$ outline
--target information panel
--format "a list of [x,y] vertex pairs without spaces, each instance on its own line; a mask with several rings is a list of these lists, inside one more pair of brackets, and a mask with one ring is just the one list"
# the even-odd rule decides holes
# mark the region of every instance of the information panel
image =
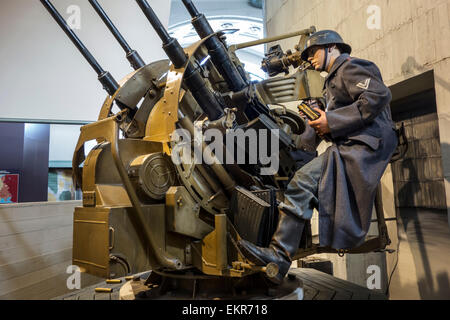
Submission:
[[0,204],[11,203],[18,203],[19,178],[19,174],[11,173],[7,173],[0,171]]

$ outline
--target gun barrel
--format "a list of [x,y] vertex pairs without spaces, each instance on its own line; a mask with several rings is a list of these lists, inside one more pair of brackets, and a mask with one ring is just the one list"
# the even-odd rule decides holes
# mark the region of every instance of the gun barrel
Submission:
[[207,115],[210,120],[216,120],[223,116],[223,109],[211,90],[206,85],[206,83],[199,71],[188,61],[188,57],[181,46],[176,39],[171,37],[158,18],[146,0],[136,0],[136,1],[163,42],[163,49],[176,68],[186,67],[184,79],[186,85],[191,92],[194,98],[202,109]]
[[165,45],[169,43],[172,39],[167,31],[164,27],[155,13],[150,6],[147,1],[143,0],[136,0],[141,9],[142,10],[162,41]]
[[[231,59],[227,49],[217,35],[216,35],[209,38],[205,43],[214,65],[226,82],[232,91],[242,91],[247,85],[243,70],[239,71]],[[214,34],[214,31],[206,18],[204,14],[199,13],[197,9],[191,0],[181,0],[192,17],[192,24],[198,34],[202,39]]]
[[199,16],[200,14],[199,12],[193,3],[192,0],[182,0],[182,1],[192,18]]
[[105,71],[80,40],[49,0],[41,0],[41,2],[58,24],[63,30],[92,67],[97,74],[99,80],[102,84],[105,90],[111,95],[112,95],[118,90],[119,86],[116,80],[112,76],[109,72]]
[[172,38],[167,31],[155,13],[146,0],[135,0],[141,9],[160,38],[163,43],[163,48],[166,53],[176,68],[184,67],[188,59],[183,49],[176,39]]
[[100,5],[97,0],[89,0],[89,2],[103,21],[125,51],[128,52],[132,50],[131,48],[118,30]]
[[132,49],[119,31],[108,16],[100,5],[97,0],[88,0],[94,9],[108,28],[126,53],[126,57],[129,61],[132,67],[137,70],[145,66],[145,63],[138,53],[138,52]]

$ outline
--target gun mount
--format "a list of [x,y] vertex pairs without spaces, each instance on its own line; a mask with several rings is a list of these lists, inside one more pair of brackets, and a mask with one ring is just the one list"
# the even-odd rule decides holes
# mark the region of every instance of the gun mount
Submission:
[[[273,278],[279,271],[274,263],[263,267],[250,263],[237,247],[237,240],[244,238],[262,246],[268,245],[277,223],[277,202],[283,199],[283,190],[295,171],[315,156],[298,148],[298,140],[305,130],[305,123],[294,111],[269,106],[291,101],[320,97],[323,81],[316,71],[299,69],[293,74],[252,83],[234,53],[238,46],[228,47],[221,32],[214,32],[203,14],[199,13],[191,0],[182,0],[193,18],[192,23],[202,39],[187,48],[182,48],[176,39],[171,37],[147,2],[143,0],[135,0],[160,38],[169,59],[145,64],[142,59],[126,42],[95,0],[89,1],[124,49],[135,70],[118,83],[103,70],[48,0],[40,0],[96,71],[108,94],[99,114],[98,121],[82,127],[73,158],[73,182],[83,190],[83,206],[76,208],[74,215],[73,262],[85,272],[105,278],[111,278],[153,270],[148,282],[161,284],[163,279],[172,279],[168,283],[192,288],[194,297],[199,282],[208,281],[218,290],[230,292],[238,288],[254,286],[255,290],[268,289],[265,281],[254,284],[262,272]],[[311,227],[308,223],[296,258],[319,252],[336,252],[312,243]],[[273,170],[256,155],[264,145],[272,146],[273,139],[277,142],[274,148],[265,149],[264,156],[276,154],[279,165]],[[209,129],[224,135],[214,141],[202,139]],[[98,143],[85,158],[84,143],[95,139]],[[387,244],[372,241],[366,249],[370,251]],[[242,134],[244,139],[232,139],[231,145],[226,139],[234,134]],[[292,281],[279,287],[282,292],[292,287]],[[311,28],[297,34],[305,37],[315,30]],[[114,115],[112,108],[115,102],[122,110]],[[204,157],[201,163],[195,156],[199,154]],[[198,143],[195,138],[198,133],[202,137]],[[232,153],[224,162],[222,156]],[[186,160],[176,162],[177,156]],[[237,150],[237,157],[230,149]]]

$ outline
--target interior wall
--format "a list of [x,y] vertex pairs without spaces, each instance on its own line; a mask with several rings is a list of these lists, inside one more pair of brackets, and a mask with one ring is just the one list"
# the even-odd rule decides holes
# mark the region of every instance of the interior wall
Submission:
[[399,253],[399,267],[393,282],[391,299],[402,299],[400,292],[409,296],[416,291],[416,297],[422,299],[450,299],[449,273],[450,255],[441,253],[450,251],[450,231],[447,225],[447,213],[444,176],[441,158],[441,148],[439,132],[439,126],[434,87],[435,79],[432,71],[397,84],[392,88],[394,100],[392,104],[395,111],[392,119],[397,122],[403,122],[408,143],[408,151],[404,157],[393,165],[396,204],[398,213],[400,246]]
[[[407,118],[397,120],[395,113],[393,116],[394,121],[403,123],[405,127],[405,133],[408,143],[408,150],[404,157],[393,164],[394,178],[394,187],[396,195],[396,207],[413,207],[442,209],[446,210],[445,189],[441,157],[441,147],[439,137],[438,117],[437,116],[434,95],[434,89],[433,91],[414,95],[409,99],[405,100],[401,103],[410,108]],[[413,111],[414,105],[418,107]],[[428,111],[426,115],[423,111]]]
[[0,156],[0,169],[19,174],[19,179],[18,202],[32,202],[47,201],[48,171],[49,147],[49,125],[45,124],[13,123],[0,123],[0,136],[6,143]]
[[[2,42],[0,49],[0,103],[0,120],[5,118],[66,120],[86,122],[96,120],[101,106],[106,96],[106,92],[102,88],[94,71],[39,1],[19,0],[1,0],[0,5],[0,38]],[[104,69],[110,71],[117,81],[130,73],[132,69],[125,57],[125,53],[88,2],[84,0],[60,0],[52,2],[65,19],[76,22],[74,14],[70,7],[77,6],[80,10],[79,23],[80,29],[74,29],[75,32]],[[99,0],[101,5],[133,49],[138,51],[147,64],[166,57],[161,47],[161,42],[135,1],[111,0]],[[148,0],[165,27],[167,27],[170,13],[170,0]]]

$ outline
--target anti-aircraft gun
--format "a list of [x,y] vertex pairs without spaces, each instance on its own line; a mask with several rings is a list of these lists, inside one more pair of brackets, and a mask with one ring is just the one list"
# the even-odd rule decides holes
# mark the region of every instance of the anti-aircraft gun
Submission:
[[[108,95],[100,111],[98,121],[82,127],[73,158],[74,183],[82,189],[83,206],[74,209],[73,262],[85,272],[105,278],[118,277],[152,270],[146,284],[157,288],[146,295],[152,298],[164,298],[167,291],[176,291],[177,297],[228,297],[232,298],[267,297],[267,289],[271,288],[271,297],[278,297],[294,292],[299,285],[298,280],[291,279],[276,287],[261,276],[263,272],[269,279],[278,273],[278,265],[257,266],[249,262],[237,246],[237,240],[244,238],[261,246],[267,246],[277,225],[277,203],[283,199],[283,190],[295,171],[316,155],[299,148],[298,142],[306,127],[300,115],[285,108],[271,108],[281,103],[321,97],[323,81],[317,72],[301,67],[294,74],[269,79],[256,83],[250,80],[234,51],[251,44],[228,47],[223,32],[214,32],[203,14],[199,13],[191,0],[182,0],[192,17],[192,23],[201,40],[184,49],[163,26],[146,0],[135,0],[158,35],[169,59],[146,64],[136,51],[130,47],[96,0],[88,0],[123,48],[134,70],[119,83],[101,67],[48,0],[40,0],[98,74],[99,79]],[[320,248],[312,242],[311,227],[308,223],[296,258],[319,252],[336,252],[332,249]],[[276,154],[276,167],[254,155],[264,149],[263,156]],[[206,139],[194,139],[212,130],[223,135],[215,137],[214,143]],[[98,143],[85,158],[84,143],[94,139]],[[311,28],[295,33],[304,39],[316,30]],[[384,248],[381,241],[387,235],[369,248]],[[113,113],[113,105],[119,106],[119,112]],[[258,42],[276,41],[279,37]],[[198,153],[205,161],[198,161]],[[222,155],[230,156],[224,161]]]

